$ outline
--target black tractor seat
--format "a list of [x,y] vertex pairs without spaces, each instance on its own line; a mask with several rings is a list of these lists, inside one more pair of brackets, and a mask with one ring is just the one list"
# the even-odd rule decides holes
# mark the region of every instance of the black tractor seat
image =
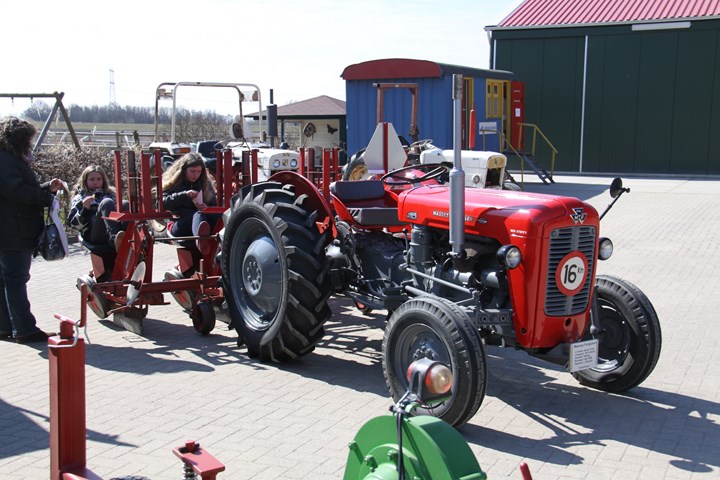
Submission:
[[364,226],[399,226],[405,224],[398,219],[398,211],[397,206],[389,206],[386,201],[386,193],[382,180],[360,180],[358,181],[339,181],[331,183],[330,188],[331,193],[344,205],[357,224]]

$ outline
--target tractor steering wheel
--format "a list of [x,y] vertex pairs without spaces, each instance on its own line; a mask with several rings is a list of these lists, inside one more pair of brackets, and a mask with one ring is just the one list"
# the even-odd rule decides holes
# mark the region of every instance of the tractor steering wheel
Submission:
[[[387,173],[380,178],[383,184],[390,186],[403,185],[411,185],[433,179],[437,178],[449,171],[449,168],[443,164],[422,164],[403,167]],[[410,178],[402,175],[404,172],[415,170],[425,171],[426,173],[417,177]]]
[[431,145],[433,141],[432,139],[422,139],[424,140],[419,140],[414,142],[410,144],[409,149],[419,149],[420,147],[424,147],[428,145]]

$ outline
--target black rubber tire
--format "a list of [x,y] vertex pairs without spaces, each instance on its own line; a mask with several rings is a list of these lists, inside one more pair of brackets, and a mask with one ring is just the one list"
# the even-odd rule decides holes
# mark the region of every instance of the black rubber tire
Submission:
[[515,183],[509,181],[505,181],[502,186],[503,191],[504,190],[513,191],[522,191],[522,190],[521,186]]
[[276,362],[291,361],[311,352],[324,335],[323,325],[331,315],[328,300],[332,291],[328,273],[330,268],[325,253],[327,232],[320,234],[316,225],[317,212],[306,210],[306,195],[295,195],[293,186],[270,182],[252,185],[245,197],[234,204],[223,238],[221,264],[223,275],[223,287],[234,326],[246,344],[249,355]]
[[216,317],[214,309],[211,304],[205,301],[199,301],[194,304],[191,315],[192,322],[194,327],[197,332],[204,336],[208,336],[214,328],[216,323]]
[[601,328],[605,332],[600,337],[598,367],[573,373],[574,377],[583,385],[608,392],[617,393],[630,389],[642,383],[653,370],[659,358],[661,347],[661,330],[658,317],[647,296],[631,283],[612,276],[597,276],[595,294],[597,298]]
[[467,314],[456,305],[439,297],[424,296],[409,300],[394,311],[388,322],[382,343],[383,371],[389,391],[396,402],[404,395],[408,386],[406,372],[411,362],[424,356],[444,363],[449,366],[453,374],[452,397],[431,411],[419,408],[419,413],[432,414],[455,426],[462,425],[471,419],[479,409],[485,395],[487,379],[486,359],[483,346]]
[[111,302],[101,293],[93,290],[93,288],[97,283],[95,279],[88,275],[83,275],[77,278],[77,282],[76,285],[79,291],[83,282],[88,288],[88,298],[87,305],[99,319],[103,319],[107,318],[109,309],[111,311]]

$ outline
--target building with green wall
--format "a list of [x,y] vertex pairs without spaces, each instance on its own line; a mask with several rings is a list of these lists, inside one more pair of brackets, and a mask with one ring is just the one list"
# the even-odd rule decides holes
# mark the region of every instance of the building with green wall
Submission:
[[497,26],[486,27],[491,39],[491,68],[512,71],[525,85],[525,116],[528,121],[538,124],[559,151],[554,171],[568,172],[691,175],[720,175],[720,2],[705,0],[526,0]]

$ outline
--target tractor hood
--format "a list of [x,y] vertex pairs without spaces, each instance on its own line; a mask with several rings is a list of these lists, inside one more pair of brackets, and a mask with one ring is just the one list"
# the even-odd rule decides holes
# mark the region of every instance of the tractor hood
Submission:
[[[526,238],[542,236],[543,225],[559,223],[582,224],[597,224],[597,211],[591,206],[575,198],[552,195],[521,192],[474,189],[465,189],[465,232],[470,235],[487,235],[491,230],[498,239],[503,238],[502,230],[507,236],[503,241],[510,241],[514,237]],[[398,213],[400,220],[415,224],[444,229],[448,229],[450,221],[450,189],[445,184],[436,186],[423,186],[403,192],[399,197]]]

